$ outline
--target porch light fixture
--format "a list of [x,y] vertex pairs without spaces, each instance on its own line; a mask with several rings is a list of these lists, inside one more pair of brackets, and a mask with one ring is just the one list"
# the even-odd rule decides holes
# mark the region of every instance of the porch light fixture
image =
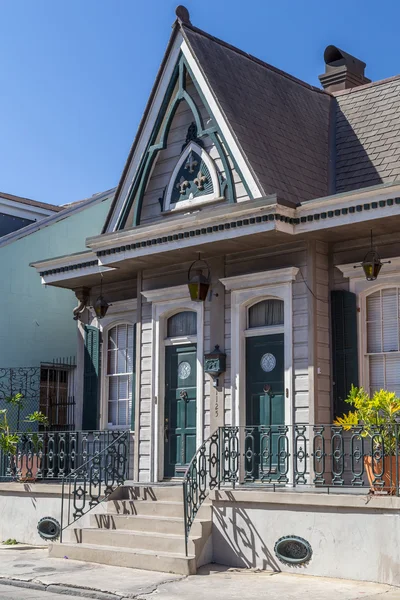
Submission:
[[103,275],[101,274],[100,294],[95,303],[93,308],[98,319],[102,319],[106,314],[110,305],[108,303],[103,296],[102,291]]
[[387,264],[392,261],[386,261],[382,262],[378,253],[373,246],[373,235],[371,229],[371,245],[370,249],[365,256],[361,264],[354,267],[362,266],[367,281],[375,281],[379,274],[383,264]]
[[[191,264],[188,273],[188,285],[190,296],[192,301],[201,302],[205,302],[210,286],[210,269],[208,263],[204,260],[200,259],[200,252],[199,254],[199,258]],[[205,276],[204,272],[208,273]]]

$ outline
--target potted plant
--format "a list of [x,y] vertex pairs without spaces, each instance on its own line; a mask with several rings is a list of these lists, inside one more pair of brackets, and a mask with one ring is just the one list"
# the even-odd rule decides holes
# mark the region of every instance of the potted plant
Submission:
[[[22,435],[11,431],[7,414],[7,408],[0,410],[0,449],[5,457],[9,458],[12,472],[13,470],[20,481],[35,481],[41,462],[40,451],[42,447],[42,441],[38,433],[28,431]],[[47,417],[39,411],[35,411],[27,416],[24,422],[29,423],[37,423],[46,427],[48,423]],[[18,411],[18,423],[20,416],[20,412],[23,407],[22,401],[23,399],[23,394],[16,394],[6,399],[6,402],[17,407]]]
[[400,418],[400,398],[396,396],[396,393],[385,390],[375,391],[372,397],[362,388],[352,386],[346,402],[352,406],[353,410],[334,421],[334,426],[340,426],[370,440],[370,452],[364,455],[364,465],[372,491],[391,494],[396,493],[396,489],[400,483],[400,454],[399,450]]

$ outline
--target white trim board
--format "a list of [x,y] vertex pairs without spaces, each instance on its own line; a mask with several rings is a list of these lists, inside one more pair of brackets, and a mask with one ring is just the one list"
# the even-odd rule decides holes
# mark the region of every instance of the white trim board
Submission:
[[115,231],[118,222],[126,200],[130,192],[139,164],[151,135],[155,121],[160,110],[171,78],[180,53],[181,47],[183,40],[182,34],[178,32],[172,47],[161,78],[144,126],[141,133],[120,191],[118,201],[114,209],[107,227],[107,233]]
[[232,406],[232,425],[242,426],[246,424],[245,417],[245,409],[246,385],[245,378],[246,374],[245,345],[247,322],[247,311],[250,306],[260,301],[270,298],[276,298],[284,301],[284,353],[285,373],[284,377],[285,397],[285,421],[287,425],[294,425],[294,397],[293,374],[293,319],[292,296],[292,283],[299,269],[295,267],[261,272],[251,274],[220,279],[227,290],[231,290],[231,384]]
[[143,296],[152,303],[152,362],[150,419],[151,425],[150,448],[150,471],[149,475],[150,481],[162,481],[164,473],[164,438],[163,434],[164,420],[165,366],[165,351],[166,323],[168,318],[178,312],[188,310],[197,313],[197,367],[196,390],[196,449],[201,445],[204,435],[204,380],[203,365],[204,343],[204,302],[192,302],[186,285],[155,290],[142,291]]

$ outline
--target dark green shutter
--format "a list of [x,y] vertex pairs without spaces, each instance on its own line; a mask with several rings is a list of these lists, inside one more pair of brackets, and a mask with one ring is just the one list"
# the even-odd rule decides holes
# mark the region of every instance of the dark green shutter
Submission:
[[131,423],[131,430],[134,431],[135,429],[135,411],[136,389],[136,341],[137,325],[135,324],[133,328],[133,352],[132,354],[133,358],[132,365],[132,402]]
[[98,427],[98,411],[100,384],[100,332],[98,328],[91,326],[85,326],[85,343],[84,366],[84,388],[83,407],[82,430],[96,430]]
[[341,416],[352,408],[345,402],[352,384],[359,386],[358,367],[357,334],[357,314],[356,295],[350,291],[331,291],[332,338],[333,354],[333,384],[334,416]]

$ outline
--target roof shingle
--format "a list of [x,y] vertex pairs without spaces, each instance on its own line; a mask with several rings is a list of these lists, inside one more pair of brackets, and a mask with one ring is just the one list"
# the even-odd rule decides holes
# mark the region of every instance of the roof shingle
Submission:
[[328,164],[329,150],[328,146],[330,95],[292,77],[195,28],[183,25],[183,31],[192,50],[265,195],[275,193],[295,203],[328,194]]
[[370,84],[335,94],[337,102],[336,111],[336,192],[339,193],[383,183],[392,183],[400,180],[399,168],[400,164],[400,78],[392,78],[387,80]]

